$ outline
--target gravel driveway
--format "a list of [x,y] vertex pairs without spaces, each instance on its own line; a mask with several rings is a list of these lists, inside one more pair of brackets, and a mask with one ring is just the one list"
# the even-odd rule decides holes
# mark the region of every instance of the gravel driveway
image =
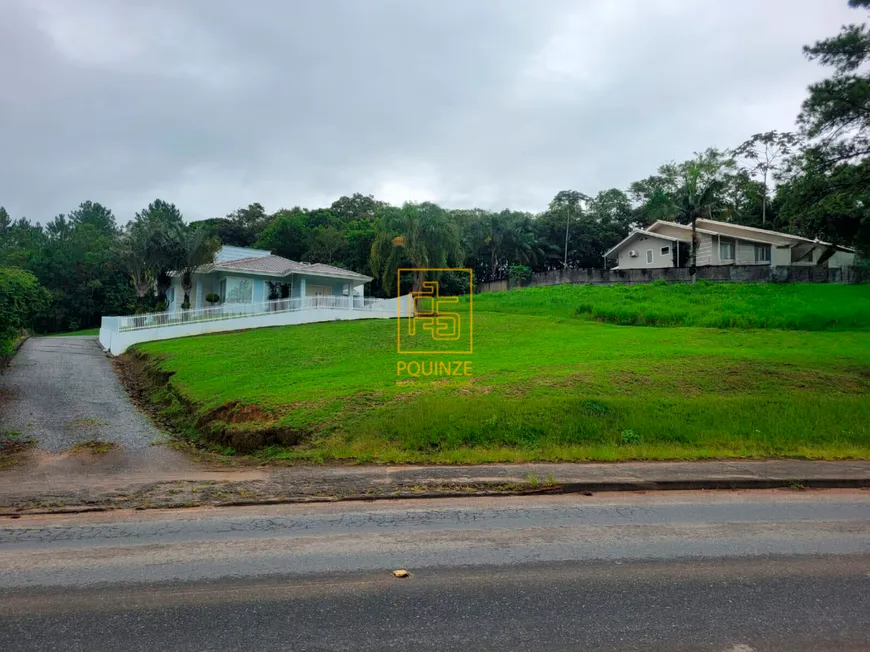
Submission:
[[94,440],[115,442],[130,452],[148,449],[154,441],[166,438],[149,420],[134,407],[114,372],[110,361],[102,351],[96,337],[40,337],[27,340],[4,373],[0,375],[0,431],[16,431],[37,441],[40,449],[58,453],[79,442]]

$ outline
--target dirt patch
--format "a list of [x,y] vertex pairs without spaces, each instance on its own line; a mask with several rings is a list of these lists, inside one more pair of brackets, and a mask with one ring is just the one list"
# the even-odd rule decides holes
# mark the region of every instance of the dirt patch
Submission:
[[232,424],[258,422],[260,423],[273,421],[275,417],[267,411],[259,406],[251,404],[244,404],[238,401],[233,401],[212,409],[205,412],[196,420],[199,425],[204,425],[214,421],[220,421]]
[[83,442],[77,443],[69,449],[69,453],[75,455],[103,455],[120,449],[120,446],[114,442],[95,440],[91,440]]
[[0,455],[12,455],[23,452],[35,446],[37,442],[33,439],[16,432],[4,432],[0,434]]
[[235,401],[207,410],[186,398],[172,385],[172,374],[159,369],[159,360],[137,351],[132,351],[114,359],[115,369],[135,404],[147,414],[161,427],[198,445],[214,448],[227,453],[249,453],[270,445],[295,446],[307,440],[311,433],[277,423],[280,415],[256,405]]
[[704,372],[703,376],[707,382],[717,385],[717,389],[724,391],[752,391],[763,388],[793,390],[807,390],[854,394],[863,394],[870,390],[870,383],[854,370],[839,370],[825,371],[800,368],[790,364],[771,365],[752,363],[737,363],[721,369],[714,369]]
[[16,432],[0,432],[0,468],[7,468],[18,465],[27,459],[30,453],[35,447],[37,442],[33,439]]

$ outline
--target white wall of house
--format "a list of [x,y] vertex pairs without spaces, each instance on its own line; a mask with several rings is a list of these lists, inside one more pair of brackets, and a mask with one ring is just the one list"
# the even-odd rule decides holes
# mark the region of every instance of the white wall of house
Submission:
[[772,258],[771,263],[772,266],[787,266],[791,264],[791,253],[790,248],[786,245],[772,245],[771,256]]
[[[711,235],[713,260],[712,265],[771,265],[774,245],[749,242],[727,236]],[[729,248],[731,255],[730,259],[723,255]]]
[[[699,266],[718,264],[718,255],[714,250],[714,243],[712,235],[703,233],[697,233],[698,243],[697,259],[696,264]],[[686,256],[691,257],[691,230],[687,228],[682,228],[663,223],[659,223],[655,225],[655,232],[659,234],[676,238],[689,245],[689,252]],[[681,265],[687,266],[691,263],[688,258],[685,262],[680,261]]]
[[[674,267],[673,249],[678,244],[665,238],[643,235],[638,235],[630,240],[618,251],[617,260],[619,269],[665,268]],[[637,256],[629,255],[632,250],[637,251]],[[663,249],[667,249],[667,253],[663,253]]]

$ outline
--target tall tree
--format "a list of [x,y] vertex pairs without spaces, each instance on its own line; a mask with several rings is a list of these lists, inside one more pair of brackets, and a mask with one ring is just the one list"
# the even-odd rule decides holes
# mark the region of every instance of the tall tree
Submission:
[[744,167],[749,175],[761,175],[761,182],[762,226],[767,224],[767,207],[771,181],[775,178],[780,167],[800,144],[800,136],[791,132],[779,132],[774,130],[755,134],[736,148],[733,153],[737,157],[744,160]]
[[180,243],[180,257],[176,272],[180,275],[182,288],[184,293],[184,300],[182,307],[186,310],[190,305],[190,295],[193,284],[192,275],[200,266],[208,264],[214,261],[214,257],[221,244],[219,239],[200,229],[188,229],[183,233]]
[[154,258],[150,249],[152,243],[149,233],[141,229],[133,230],[127,230],[118,243],[119,260],[129,276],[131,285],[136,293],[137,301],[137,311],[143,309],[143,302],[156,288],[156,276],[157,270]]
[[128,231],[144,244],[148,264],[154,275],[158,297],[164,296],[171,282],[169,272],[177,269],[178,263],[183,256],[181,249],[181,241],[187,229],[181,211],[173,204],[160,199],[157,199],[135,215],[134,219],[126,226]]
[[304,212],[301,208],[297,207],[292,209],[281,209],[272,215],[271,221],[261,233],[256,243],[256,247],[270,250],[274,254],[296,261],[303,260],[306,256],[308,250],[311,234],[304,220]]
[[12,220],[10,216],[4,206],[0,206],[0,238],[5,237],[12,225]]
[[703,172],[700,165],[689,167],[685,174],[684,182],[680,190],[675,208],[676,217],[682,222],[691,224],[692,232],[690,274],[694,277],[697,264],[697,257],[698,243],[696,222],[698,218],[710,218],[717,205],[717,194],[722,184],[721,178],[711,177],[703,178]]
[[573,190],[563,190],[558,193],[550,203],[549,208],[549,213],[553,216],[564,221],[565,233],[563,251],[563,267],[568,267],[568,257],[569,239],[572,222],[576,222],[583,215],[584,209],[583,202],[587,202],[591,199],[583,193]]
[[81,226],[89,226],[93,228],[101,234],[110,235],[116,233],[117,229],[116,221],[112,211],[98,203],[90,201],[85,201],[77,208],[69,213],[68,218],[74,227]]
[[328,264],[339,262],[338,258],[341,251],[345,248],[346,244],[345,236],[343,232],[334,226],[320,226],[315,229],[312,235],[310,248],[307,257],[313,262],[320,262]]
[[[810,59],[833,69],[831,77],[811,85],[798,119],[803,135],[810,141],[799,156],[795,156],[787,173],[787,181],[779,194],[784,217],[803,235],[822,237],[838,244],[855,245],[870,255],[870,116],[870,30],[866,24],[851,24],[843,27],[838,35],[804,47],[804,53]],[[854,8],[870,9],[870,0],[850,0],[849,5]]]
[[461,259],[460,239],[458,230],[447,212],[435,204],[425,202],[420,204],[406,203],[400,208],[386,207],[379,211],[376,236],[371,247],[370,263],[373,274],[380,278],[385,291],[389,293],[393,290],[398,268],[405,266],[420,270],[413,273],[413,291],[420,291],[427,274],[421,268],[442,268],[454,265]]
[[371,195],[363,195],[359,193],[355,193],[351,196],[343,196],[332,203],[329,210],[336,219],[341,222],[350,222],[365,219],[371,221],[375,220],[380,209],[385,206],[385,203],[377,200]]

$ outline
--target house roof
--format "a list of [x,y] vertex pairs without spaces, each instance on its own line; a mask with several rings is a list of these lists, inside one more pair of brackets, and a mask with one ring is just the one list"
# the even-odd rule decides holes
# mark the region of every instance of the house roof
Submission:
[[279,276],[284,276],[294,273],[301,273],[359,281],[359,283],[372,281],[372,277],[330,265],[319,263],[307,263],[294,261],[280,256],[270,254],[265,256],[255,256],[231,260],[218,261],[208,265],[201,266],[197,271],[201,273],[207,273],[213,271],[231,271]]
[[[775,244],[768,240],[761,240],[743,236],[736,236],[732,234],[723,233],[716,231],[696,227],[696,232],[707,235],[725,236],[729,238],[760,244],[770,245]],[[691,231],[691,226],[662,220],[658,220],[648,228],[653,229],[656,225],[660,224],[677,228],[686,231]],[[691,237],[689,234],[686,240],[679,240],[687,243],[691,241]]]
[[[699,218],[696,222],[696,232],[712,235],[719,235],[760,244],[778,244],[769,240],[763,240],[758,237],[752,238],[753,234],[766,235],[793,241],[831,247],[835,247],[839,251],[854,253],[854,249],[819,240],[814,240],[791,234],[726,222],[703,218]],[[687,230],[691,230],[690,226],[664,220],[658,220],[649,227],[651,231],[659,224]],[[717,225],[745,231],[747,235],[736,235],[716,230]]]
[[626,243],[637,235],[645,235],[674,242],[679,241],[679,239],[677,238],[641,229],[636,229],[625,238],[605,253],[604,257],[608,256],[613,252],[621,248]]

